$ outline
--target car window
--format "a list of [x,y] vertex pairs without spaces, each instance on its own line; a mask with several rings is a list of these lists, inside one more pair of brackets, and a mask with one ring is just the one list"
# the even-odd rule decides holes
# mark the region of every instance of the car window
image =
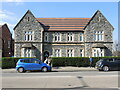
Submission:
[[30,63],[38,63],[38,65],[40,61],[36,59],[29,59],[30,61]]
[[109,59],[109,62],[114,62],[114,59]]
[[36,61],[34,62],[39,64],[40,62],[38,60],[34,60]]
[[30,63],[29,59],[27,59],[23,61],[26,63]]
[[20,62],[26,63],[30,63],[30,60],[28,59],[23,59],[25,60],[20,60]]
[[24,62],[24,60],[20,60],[20,62]]
[[120,59],[117,59],[116,57],[115,62],[120,62]]

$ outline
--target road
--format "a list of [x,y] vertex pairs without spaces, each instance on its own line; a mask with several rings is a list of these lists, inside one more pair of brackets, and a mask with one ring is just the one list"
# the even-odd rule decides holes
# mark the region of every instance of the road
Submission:
[[[72,89],[79,90],[111,90],[119,90],[115,88],[118,88],[118,72],[116,71],[105,72],[93,71],[84,71],[80,72],[44,72],[36,72],[18,73],[2,73],[2,88],[37,88],[56,88],[65,89],[74,90]],[[35,89],[30,89],[33,90]]]

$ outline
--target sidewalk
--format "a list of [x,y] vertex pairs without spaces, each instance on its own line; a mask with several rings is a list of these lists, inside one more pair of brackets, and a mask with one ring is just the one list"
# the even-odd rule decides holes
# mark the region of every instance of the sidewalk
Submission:
[[54,71],[67,72],[71,72],[84,71],[97,71],[97,69],[93,67],[92,68],[88,67],[76,67],[69,66],[65,67],[53,67],[52,71],[53,70]]
[[[61,72],[73,72],[86,71],[97,71],[97,69],[92,67],[93,68],[87,67],[74,67],[69,66],[65,67],[53,67],[52,69],[53,73],[54,71],[58,72],[56,71]],[[2,72],[5,73],[13,73],[18,72],[14,69],[16,68],[11,68],[13,69],[2,69]]]

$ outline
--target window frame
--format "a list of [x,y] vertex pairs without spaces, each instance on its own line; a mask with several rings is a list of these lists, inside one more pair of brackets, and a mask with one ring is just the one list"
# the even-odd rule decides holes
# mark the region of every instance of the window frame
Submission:
[[55,32],[54,35],[54,41],[56,42],[61,41],[61,33],[59,32]]
[[80,37],[79,38],[82,43],[83,39],[83,32],[81,32],[79,33]]
[[[84,57],[84,49],[80,49],[80,57]],[[82,51],[81,52],[81,50],[82,50]]]
[[67,57],[74,57],[74,50],[72,49],[67,49]]
[[59,49],[54,49],[54,53],[55,57],[61,57],[61,50]]
[[104,41],[104,31],[94,31],[94,41]]
[[105,56],[104,52],[105,54],[105,50],[102,48],[93,48],[92,51],[92,56],[95,57],[104,57]]
[[44,41],[47,42],[49,41],[49,33],[45,32],[45,34]]
[[24,40],[27,41],[33,41],[34,39],[34,32],[32,31],[25,31],[24,34]]
[[74,41],[74,39],[73,32],[68,32],[67,35],[67,41],[70,42]]

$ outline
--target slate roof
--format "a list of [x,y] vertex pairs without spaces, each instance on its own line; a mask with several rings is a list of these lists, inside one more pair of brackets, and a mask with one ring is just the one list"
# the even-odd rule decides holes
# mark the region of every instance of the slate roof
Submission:
[[85,26],[87,25],[91,18],[36,18],[44,28],[45,31],[84,31]]

